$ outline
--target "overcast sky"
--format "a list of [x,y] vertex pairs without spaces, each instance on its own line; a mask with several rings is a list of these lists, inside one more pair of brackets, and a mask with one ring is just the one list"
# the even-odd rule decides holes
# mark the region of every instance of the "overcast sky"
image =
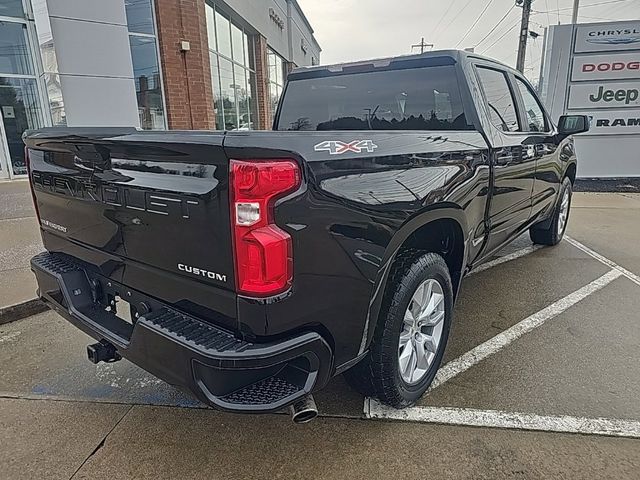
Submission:
[[[298,0],[315,31],[315,35],[322,48],[321,63],[325,64],[411,53],[411,44],[417,44],[424,35],[425,43],[433,43],[435,49],[475,47],[476,51],[498,59],[515,67],[519,26],[522,9],[514,6],[514,0]],[[525,74],[534,81],[538,79],[544,29],[548,24],[570,23],[573,0],[534,0],[530,28],[541,36],[535,40],[529,38]],[[581,23],[635,19],[640,19],[640,0],[581,0],[580,19]],[[510,12],[493,32],[487,36],[506,13]]]

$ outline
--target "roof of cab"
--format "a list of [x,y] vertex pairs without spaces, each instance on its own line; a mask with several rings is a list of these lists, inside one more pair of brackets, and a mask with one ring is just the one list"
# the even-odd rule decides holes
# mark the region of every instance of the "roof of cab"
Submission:
[[505,69],[512,70],[512,68],[489,57],[462,50],[438,50],[422,53],[372,59],[343,63],[295,68],[288,76],[290,80],[348,74],[384,70],[396,70],[408,68],[416,68],[424,66],[452,65],[466,58],[475,58],[496,64]]

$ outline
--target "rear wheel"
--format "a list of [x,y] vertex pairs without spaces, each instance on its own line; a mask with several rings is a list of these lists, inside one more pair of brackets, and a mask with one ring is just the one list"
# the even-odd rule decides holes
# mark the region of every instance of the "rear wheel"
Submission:
[[394,265],[371,347],[367,356],[357,365],[345,374],[351,385],[364,394],[377,397],[384,403],[397,408],[407,407],[415,403],[429,387],[442,360],[450,329],[453,305],[453,288],[448,268],[443,258],[438,254],[409,250],[400,254]]
[[561,186],[559,198],[553,214],[552,218],[539,223],[532,226],[529,231],[531,240],[537,244],[548,245],[552,246],[558,244],[562,239],[566,230],[569,216],[572,196],[572,185],[569,178],[565,178]]

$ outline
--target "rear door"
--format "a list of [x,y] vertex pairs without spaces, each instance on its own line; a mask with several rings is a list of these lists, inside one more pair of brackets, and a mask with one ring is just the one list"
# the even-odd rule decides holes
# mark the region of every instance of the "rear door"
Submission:
[[488,134],[493,146],[492,164],[494,175],[494,182],[489,210],[489,236],[484,252],[490,253],[521,232],[531,216],[531,199],[534,183],[536,164],[536,147],[527,143],[528,133],[523,131],[518,97],[511,74],[491,64],[478,63],[474,66],[481,87],[485,110],[490,122]]
[[536,162],[536,171],[532,196],[532,217],[544,216],[553,205],[563,172],[557,170],[561,163],[557,157],[558,147],[554,136],[555,132],[551,121],[529,83],[522,76],[514,75],[515,90],[520,101],[522,118],[522,129],[526,136],[524,143],[530,151],[532,147]]

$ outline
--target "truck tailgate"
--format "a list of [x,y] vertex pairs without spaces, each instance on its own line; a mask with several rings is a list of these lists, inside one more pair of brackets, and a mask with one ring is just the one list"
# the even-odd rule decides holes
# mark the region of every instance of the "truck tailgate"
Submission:
[[[200,297],[212,287],[228,298],[225,314],[234,316],[231,307],[235,282],[228,197],[228,161],[222,149],[223,134],[207,132],[185,134],[181,132],[140,132],[133,129],[96,129],[46,130],[25,136],[35,201],[40,219],[45,247],[51,251],[62,251],[99,266],[108,277],[150,294],[158,292],[178,303]],[[200,300],[197,305],[215,307],[215,302]]]

